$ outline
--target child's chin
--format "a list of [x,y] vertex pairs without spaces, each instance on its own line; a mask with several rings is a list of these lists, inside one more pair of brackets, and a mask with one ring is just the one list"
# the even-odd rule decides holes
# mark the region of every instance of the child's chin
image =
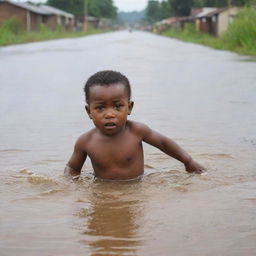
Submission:
[[104,129],[101,131],[103,134],[110,135],[114,135],[119,133],[120,132],[120,128],[119,130],[118,127],[113,128],[115,127],[111,128],[110,130],[110,128],[106,129]]

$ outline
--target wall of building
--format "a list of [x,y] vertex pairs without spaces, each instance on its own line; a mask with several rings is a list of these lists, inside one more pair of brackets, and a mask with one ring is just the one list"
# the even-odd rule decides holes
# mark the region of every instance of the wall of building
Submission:
[[229,24],[233,21],[234,18],[237,14],[239,10],[239,8],[238,7],[234,7],[227,10],[226,10],[219,14],[218,21],[218,28],[217,35],[219,36],[224,33],[227,29]]
[[210,23],[212,21],[208,18],[200,18],[199,25],[199,30],[200,32],[209,33],[210,31]]
[[27,26],[27,17],[26,10],[10,4],[6,2],[2,2],[1,4],[0,2],[0,24],[7,20],[12,18],[16,18],[22,25],[24,28],[25,30]]
[[56,29],[57,23],[57,17],[56,15],[52,15],[45,18],[45,24],[48,28],[52,30]]
[[30,12],[29,11],[31,25],[30,28],[30,30],[38,30],[41,23],[42,25],[43,21],[42,15],[38,15],[34,13]]
[[38,29],[40,24],[43,23],[43,16],[39,14],[34,13],[25,9],[19,7],[8,3],[6,2],[2,2],[4,3],[0,3],[0,24],[9,19],[14,18],[19,21],[25,30],[29,31]]
[[58,25],[63,27],[63,29],[69,30],[73,30],[74,23],[74,19],[58,15],[41,15],[27,10],[11,4],[7,2],[0,2],[0,24],[7,20],[12,18],[16,18],[27,31],[35,30],[39,29],[40,25],[41,24],[45,24],[48,28],[53,30],[57,28]]

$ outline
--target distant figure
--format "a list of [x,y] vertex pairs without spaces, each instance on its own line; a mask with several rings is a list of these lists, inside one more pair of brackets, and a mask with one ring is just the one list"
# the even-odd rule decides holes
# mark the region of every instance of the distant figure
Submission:
[[80,175],[81,169],[88,155],[89,156],[96,176],[104,179],[119,180],[125,180],[137,178],[144,173],[144,162],[142,141],[158,148],[168,155],[182,162],[185,166],[186,172],[202,173],[204,168],[191,158],[192,157],[171,139],[151,129],[146,125],[142,123],[127,120],[128,115],[130,115],[132,111],[134,103],[131,99],[131,89],[129,81],[127,77],[118,72],[112,71],[100,71],[90,77],[86,83],[84,88],[86,103],[85,109],[96,127],[80,136],[75,144],[74,151],[64,171],[66,175],[76,176]]

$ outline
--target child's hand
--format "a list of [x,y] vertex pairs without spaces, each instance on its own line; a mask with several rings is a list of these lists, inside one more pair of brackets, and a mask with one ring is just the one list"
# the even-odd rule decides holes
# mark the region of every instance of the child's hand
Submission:
[[198,163],[192,159],[190,161],[185,164],[186,171],[190,173],[194,173],[201,174],[205,172],[205,168]]

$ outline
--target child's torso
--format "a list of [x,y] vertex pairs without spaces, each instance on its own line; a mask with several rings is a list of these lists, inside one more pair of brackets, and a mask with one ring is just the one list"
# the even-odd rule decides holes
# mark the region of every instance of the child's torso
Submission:
[[104,137],[97,134],[94,134],[89,142],[87,143],[85,151],[86,151],[91,160],[96,176],[106,179],[115,179],[119,180],[132,179],[137,177],[143,174],[144,168],[143,151],[141,138],[134,133],[127,129],[121,135],[117,136]]

